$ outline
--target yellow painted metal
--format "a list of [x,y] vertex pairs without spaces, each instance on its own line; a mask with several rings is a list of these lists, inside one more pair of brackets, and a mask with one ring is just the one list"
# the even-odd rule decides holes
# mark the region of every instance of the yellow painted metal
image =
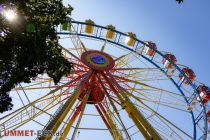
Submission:
[[[16,124],[7,128],[8,129],[12,128],[15,129],[16,129],[32,120],[36,117],[42,114],[55,106],[62,102],[63,101],[60,101],[56,103],[54,103],[57,99],[63,95],[63,92],[59,93],[59,95],[54,96],[54,93],[64,87],[68,84],[70,83],[67,83],[63,85],[56,89],[51,91],[51,92],[44,96],[43,96],[35,101],[27,105],[22,108],[18,109],[18,111],[16,110],[17,111],[10,114],[11,115],[15,113],[18,113],[9,119],[9,120],[6,121],[10,121],[11,119],[12,118],[15,116],[17,118],[18,118],[20,117],[16,115],[19,114],[21,114],[21,110],[25,110],[30,107],[34,106],[34,104],[45,100],[47,99],[42,99],[48,96],[49,95],[53,94],[53,97],[46,98],[52,100],[52,102],[49,102],[47,106],[46,104],[46,107],[43,108],[42,111],[41,111],[38,113],[33,115],[33,116],[31,115],[29,119],[25,120],[22,120],[21,123]],[[52,105],[51,106],[51,107],[48,106]]]
[[[65,140],[65,139],[67,135],[75,120],[71,119],[70,119],[68,123],[67,123],[65,128],[64,129],[64,130],[62,134],[64,135],[60,136],[59,136],[58,140]],[[90,90],[89,90],[86,95],[84,100],[82,104],[82,110],[84,110],[86,104],[90,93]],[[80,96],[76,96],[76,98],[74,99],[76,99]],[[64,112],[68,111],[70,110],[67,110]],[[76,94],[79,95],[81,94]]]
[[62,88],[67,86],[67,85],[71,83],[69,82],[51,91],[47,94],[39,98],[25,106],[21,108],[20,108],[13,112],[9,114],[4,116],[5,117],[0,118],[0,120],[2,120],[9,117],[12,118],[16,116],[17,114],[18,116],[18,112],[19,114],[21,110],[24,110],[30,107],[31,105],[32,107],[35,103],[48,96],[51,95],[56,92]]
[[[126,96],[122,91],[121,94],[125,100],[123,98],[118,95],[119,100],[123,103],[122,104],[126,111],[129,115],[130,117],[136,125],[141,132],[145,138],[149,140],[150,139],[153,138],[153,140],[161,140],[161,139],[157,133],[147,121],[143,116],[136,108],[133,104]],[[148,139],[148,134],[150,134],[149,139]]]
[[149,132],[148,130],[148,126],[146,126],[150,124],[148,124],[142,123],[142,121],[146,121],[145,119],[141,119],[141,122],[140,120],[139,122],[139,117],[142,118],[142,114],[140,114],[140,112],[133,109],[134,108],[136,107],[132,106],[132,102],[130,105],[130,102],[126,100],[126,101],[119,95],[117,95],[118,98],[121,102],[123,106],[122,106],[126,111],[131,119],[132,119],[135,124],[146,140],[150,140],[152,136],[153,138],[155,140],[161,140],[159,139],[155,139],[151,134],[150,130]]
[[[118,117],[120,121],[124,131],[128,140],[131,140],[130,136],[125,126],[122,121],[119,113],[115,105],[114,104],[114,103],[110,97],[110,95],[106,92],[104,93],[107,95],[108,99],[110,102],[110,104],[114,110]],[[99,80],[102,85],[102,86],[105,90],[105,86],[103,85],[101,80]]]
[[[8,130],[12,128],[13,128],[13,130],[17,129],[27,123],[34,119],[45,112],[49,110],[57,105],[63,101],[53,104],[53,102],[45,107],[47,109],[44,110],[43,108],[43,112],[41,111],[35,115],[30,117],[29,119],[25,120],[18,124],[12,126],[8,128]],[[48,106],[52,105],[51,107],[47,108]]]
[[174,124],[161,115],[157,112],[148,106],[143,102],[139,99],[138,98],[134,98],[136,99],[148,109],[152,112],[156,114],[159,119],[160,117],[160,121],[162,119],[177,129],[185,135],[189,137],[191,139],[193,139],[190,135],[185,132]]
[[[143,126],[147,132],[148,133],[150,134],[151,138],[153,138],[153,140],[161,140],[161,138],[158,134],[154,129],[144,117],[141,113],[134,105],[127,96],[126,92],[129,92],[124,90],[119,86],[119,85],[112,77],[110,73],[107,73],[107,75],[109,75],[111,79],[114,83],[118,88],[120,92],[120,94],[116,94],[117,98],[119,99],[123,107],[124,109],[125,107],[125,109],[128,114],[134,114],[132,115],[131,116],[131,118],[134,122],[138,128],[142,128],[140,127]],[[146,133],[140,129],[139,130],[143,133],[141,134],[146,135]],[[111,84],[110,86],[114,88]],[[110,80],[110,79],[106,79],[106,80]],[[135,118],[132,117],[133,116],[135,116]],[[134,120],[137,119],[138,121]]]
[[111,30],[107,30],[106,34],[106,38],[109,39],[113,39],[115,35],[115,32]]
[[[161,140],[161,139],[158,134],[154,129],[147,121],[141,113],[134,105],[130,100],[125,93],[127,91],[125,91],[121,89],[120,88],[120,92],[122,96],[121,98],[118,94],[119,101],[120,99],[122,103],[122,105],[123,105],[125,109],[128,114],[133,114],[131,115],[130,115],[132,120],[134,121],[136,125],[139,129],[142,133],[143,135],[147,135],[144,130],[143,132],[141,128],[140,130],[140,128],[143,126],[150,135],[153,140]],[[138,122],[136,120],[137,118]],[[123,98],[125,99],[122,99]]]
[[114,140],[123,140],[123,138],[121,134],[118,130],[113,120],[112,119],[111,115],[107,112],[108,113],[104,113],[105,117],[107,120],[110,126],[111,130],[111,131],[113,135]]
[[103,52],[105,48],[107,41],[108,40],[106,40],[101,48],[101,52]]
[[[70,54],[70,55],[78,60],[81,59],[79,58],[75,55],[69,50],[63,47],[62,48],[66,53]],[[74,49],[77,50],[79,49]]]
[[145,131],[144,125],[143,127],[141,123],[139,123],[139,122],[136,118],[132,113],[129,113],[129,117],[132,119],[135,124],[139,124],[135,126],[137,126],[137,127],[140,131],[146,140],[151,140],[151,138],[148,132],[147,131],[146,129]]
[[[140,126],[142,125],[147,131],[150,135],[153,140],[159,140],[161,139],[157,133],[154,129],[147,121],[141,113],[141,112],[138,111],[131,101],[127,99],[124,104],[125,104],[126,108],[125,106],[125,109],[128,114],[134,114],[132,115],[136,117],[135,118],[140,122],[135,125]],[[133,118],[132,118],[133,120],[135,119]],[[143,131],[142,133],[144,133]]]
[[87,103],[90,93],[89,91],[89,93],[85,95],[83,102],[83,104],[81,108],[81,112],[76,125],[74,132],[73,132],[71,140],[74,140],[77,132],[78,130],[78,128],[81,122],[82,118],[84,114],[85,106],[86,108]]
[[[33,115],[31,114],[30,118],[26,120],[22,120],[21,122],[6,128],[7,129],[9,130],[12,129],[14,130],[17,129],[25,124],[29,122],[35,118],[49,110],[55,106],[62,102],[62,101],[55,103],[54,103],[56,99],[56,98],[51,101],[53,102],[47,103],[49,104],[45,106],[42,110],[43,111],[38,112],[40,113],[34,114]],[[10,118],[15,119],[14,117],[16,117],[17,119],[15,120],[19,121],[17,120],[18,119],[19,119],[19,116],[15,116]],[[25,110],[27,110],[27,106],[23,108],[25,108]],[[62,94],[57,97],[58,99],[61,95],[62,97]],[[11,119],[7,120],[7,121],[11,121],[9,120]],[[50,107],[48,106],[53,105]],[[28,109],[30,107],[29,105]],[[47,108],[48,107],[50,108]]]
[[[51,127],[53,128],[50,128],[52,134],[54,134],[57,130],[63,121],[66,116],[69,112],[76,101],[76,99],[79,97],[80,93],[79,95],[80,90],[78,88],[73,94],[66,102],[61,110],[62,110],[61,114],[59,111],[59,116],[54,117],[52,121],[53,126]],[[47,140],[51,140],[52,136],[52,135],[48,136],[47,136],[43,139]],[[49,123],[48,127],[50,125]],[[54,121],[56,122],[53,122]]]
[[32,84],[28,86],[23,86],[23,89],[20,87],[15,87],[13,90],[12,88],[12,92],[14,90],[23,90],[24,89],[24,91],[26,87],[32,87],[36,85],[40,85],[46,83],[47,81],[43,82],[39,82],[34,84]]
[[94,29],[95,28],[91,25],[85,25],[85,32],[89,34],[92,34]]
[[[58,113],[58,115],[57,113],[55,117],[54,117],[46,128],[46,130],[51,130],[51,133],[54,134],[55,134],[55,133],[67,115],[78,98],[79,97],[81,88],[83,87],[85,82],[89,79],[92,74],[92,71],[89,71],[85,78],[86,79],[83,79],[79,85],[75,90],[74,92],[66,102]],[[44,139],[45,140],[51,140],[51,139],[53,135],[48,136],[39,138],[40,140]],[[68,131],[67,132],[68,128],[67,127],[65,132],[65,129],[63,133],[64,136],[67,135]]]

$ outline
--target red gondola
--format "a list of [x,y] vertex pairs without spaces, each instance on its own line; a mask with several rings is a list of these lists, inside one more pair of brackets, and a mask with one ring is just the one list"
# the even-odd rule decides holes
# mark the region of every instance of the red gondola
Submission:
[[[174,55],[170,53],[166,53],[165,56],[166,57],[170,60],[175,64],[176,64],[177,60],[175,56]],[[173,66],[169,61],[164,58],[163,57],[162,63],[163,63],[165,68],[173,68]]]
[[[184,68],[183,67],[182,72],[186,74],[186,75],[189,79],[191,82],[195,80],[196,76],[192,69],[188,68]],[[187,81],[186,78],[180,73],[179,77],[184,83],[188,85],[189,83],[188,79]]]
[[154,56],[156,52],[157,48],[156,44],[151,41],[147,41],[145,42],[149,47],[146,48],[146,54],[150,56]]
[[[197,88],[198,91],[202,100],[202,103],[205,104],[210,100],[210,88],[204,85],[199,85]],[[210,109],[209,112],[210,113]],[[208,115],[210,116],[210,114]]]
[[[207,114],[207,119],[209,123],[210,121],[210,109],[209,109],[206,114]],[[208,132],[209,134],[210,132],[210,131]]]

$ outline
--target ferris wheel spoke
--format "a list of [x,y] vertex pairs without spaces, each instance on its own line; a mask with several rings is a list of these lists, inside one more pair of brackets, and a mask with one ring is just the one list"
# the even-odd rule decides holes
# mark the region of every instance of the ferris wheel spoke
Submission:
[[[114,79],[112,75],[108,72],[104,73],[101,73],[104,78],[109,84],[109,85],[112,89],[115,94],[121,102],[124,107],[126,111],[129,115],[133,121],[136,125],[139,130],[143,135],[146,139],[154,138],[152,139],[157,140],[161,139],[157,132],[156,132],[142,115],[137,109],[131,102],[127,96],[123,93],[125,92]],[[113,83],[116,86],[115,88],[113,85]]]
[[153,113],[162,121],[164,121],[164,124],[166,122],[177,129],[178,130],[185,135],[191,139],[193,139],[192,136],[191,136],[188,134],[183,130],[167,119],[160,114],[156,111],[147,105],[142,101],[138,98],[135,99],[137,100],[149,110]]
[[[60,85],[51,85],[51,81],[53,80],[47,80],[45,81],[36,83],[25,86],[24,85],[21,87],[17,87],[12,90],[34,90],[49,89],[55,89],[60,87]],[[77,82],[85,75],[83,74],[82,74],[78,76],[69,77],[65,79],[61,79],[61,81],[59,83],[63,85],[64,84],[66,84],[66,82],[70,82],[66,87],[72,86],[73,87],[75,86],[76,82]],[[50,79],[48,78],[39,78],[43,80],[46,79]],[[45,84],[50,83],[47,85]],[[62,82],[65,81],[65,83]]]
[[[20,120],[19,124],[24,124],[31,120],[31,118],[30,118],[24,122],[23,123],[24,114],[28,114],[24,111],[28,108],[28,109],[31,108],[30,111],[31,109],[31,117],[33,114],[35,118],[36,117],[38,113],[35,113],[35,110],[40,112],[42,113],[47,111],[40,110],[39,107],[36,107],[35,104],[42,101],[45,101],[45,104],[47,108],[48,105],[53,105],[52,103],[61,96],[63,96],[63,92],[62,94],[61,92],[59,96],[55,98],[54,95],[54,93],[63,88],[64,87],[65,87],[69,84],[70,84],[76,80],[80,79],[82,77],[78,77],[78,78],[67,83],[51,91],[47,94],[39,98],[25,106],[24,106],[9,114],[1,118],[0,121],[2,121],[6,119],[6,121],[2,122],[1,127],[1,128],[5,128],[6,125],[7,127],[12,124],[15,123],[19,123],[15,120]],[[52,97],[48,99],[50,100],[46,100],[43,99],[49,97],[47,96],[51,96]],[[48,110],[53,107],[53,106],[49,108],[48,109]],[[57,102],[56,106],[58,104]]]
[[130,64],[134,61],[135,61],[137,57],[132,53],[134,52],[131,52],[127,54],[125,58],[124,56],[121,60],[120,58],[120,63],[119,61],[120,65],[117,65],[117,68],[130,67],[131,67]]
[[80,115],[77,122],[76,126],[72,135],[71,140],[74,140],[79,127],[83,116],[84,115],[85,107],[87,103],[89,95],[89,94],[85,96],[84,99],[84,103],[81,109]]
[[114,71],[125,71],[138,70],[160,70],[164,68],[135,68],[131,67],[129,68],[113,68]]
[[114,60],[116,64],[115,67],[115,68],[122,67],[130,63],[129,62],[129,61],[131,57],[132,53],[133,52],[129,52],[129,53],[122,55],[116,58],[114,59],[116,60]]
[[[26,90],[34,90],[47,89],[54,89],[59,87],[61,86],[56,85],[58,86],[48,86],[34,87],[27,87],[29,88],[24,87],[23,89]],[[17,88],[16,90],[22,90],[21,88]]]
[[98,76],[99,83],[101,84],[101,85],[106,95],[107,96],[109,101],[111,105],[114,110],[114,111],[117,115],[118,119],[119,119],[124,132],[125,132],[126,136],[127,139],[130,140],[131,140],[131,138],[124,124],[118,111],[113,101],[117,102],[121,107],[121,104],[119,102],[112,98],[111,97],[107,90],[106,89],[106,88]]
[[[189,113],[189,111],[185,109],[179,108],[176,106],[180,104],[177,104],[173,106],[169,103],[155,101],[151,99],[148,99],[137,97],[131,94],[128,94],[128,96],[133,97],[135,99],[141,100],[144,101],[151,103],[152,103],[162,106],[166,107],[180,111],[187,113]],[[137,104],[136,104],[137,106],[139,105]]]
[[[87,72],[83,78],[83,79],[74,91],[73,93],[64,104],[64,105],[59,108],[54,115],[54,117],[50,120],[45,128],[45,130],[52,131],[51,133],[54,134],[60,126],[63,121],[66,117],[68,113],[71,109],[75,103],[78,98],[79,98],[81,89],[83,88],[85,84],[93,74],[92,70],[91,69],[88,73]],[[65,138],[70,129],[71,126],[73,122],[72,121],[68,123],[64,129],[63,134],[64,134],[63,137]],[[50,139],[52,138],[52,134],[51,136],[47,136],[43,135],[39,138],[42,139]]]
[[[149,116],[146,112],[145,114],[145,110],[150,112],[151,111],[147,108],[143,106],[139,106],[139,104],[135,104],[139,107],[140,107],[141,112],[143,113],[146,118],[147,119],[152,123],[154,128],[158,131],[162,138],[167,139],[172,137],[170,137],[171,135],[171,131],[167,130],[170,128],[167,128],[169,127],[165,128],[165,126],[164,126],[160,123],[153,119],[150,118],[153,116],[154,116],[154,114],[150,115]],[[167,138],[165,137],[170,136]],[[138,132],[137,130],[136,134]],[[132,134],[133,135],[136,133]]]
[[71,32],[73,32],[75,34],[69,34],[69,36],[72,42],[73,46],[75,49],[79,57],[80,56],[81,56],[82,53],[88,50],[86,48],[85,46],[78,35],[76,33],[75,35],[76,30],[75,30],[73,25],[71,25],[70,33]]
[[10,116],[25,108],[31,106],[35,103],[45,98],[46,97],[51,95],[55,92],[56,92],[62,88],[65,87],[70,83],[72,83],[70,82],[68,83],[67,83],[64,85],[60,86],[60,87],[55,89],[51,91],[47,94],[37,99],[25,106],[20,108],[9,114],[4,116],[5,117],[0,118],[0,121],[8,117],[9,116]]
[[[17,93],[19,98],[20,99],[23,106],[25,106],[25,104],[18,91],[16,90]],[[45,125],[39,122],[34,119],[32,119],[32,121],[42,126],[43,126]],[[30,115],[28,111],[27,110],[26,108],[27,115],[30,117]]]
[[[161,117],[161,121],[166,121],[162,123],[166,124],[166,122],[173,126],[174,127],[178,130],[183,133],[190,138],[193,139],[191,136],[178,127],[168,120],[158,113],[156,113],[158,112],[154,110],[148,106],[144,103],[143,102],[140,98],[135,98],[137,97],[133,96],[136,100],[138,100],[141,104],[145,106],[145,107],[140,106],[140,108],[144,108],[144,109],[149,111],[153,113],[155,116],[156,114],[159,119],[159,121]],[[171,130],[173,130],[168,124],[167,125]],[[158,128],[161,126],[159,125],[156,127]],[[128,94],[131,95],[132,97],[132,94]],[[139,105],[137,104],[136,104],[137,106]]]
[[98,105],[95,105],[96,108],[104,122],[109,130],[114,140],[123,140],[123,138],[118,129],[119,128],[117,128],[115,123],[110,115],[103,106],[103,105],[99,103]]
[[[161,95],[158,95],[154,96],[154,93],[150,92],[152,93],[145,93],[134,90],[129,90],[125,88],[124,89],[128,91],[127,95],[129,96],[127,97],[133,97],[135,99],[137,98],[148,103],[151,103],[165,107],[166,107],[180,111],[189,113],[189,110],[187,110],[188,106],[185,101],[179,101],[179,99],[173,96],[174,97],[169,98],[170,96],[168,97],[167,95],[167,100],[163,99],[159,100],[160,96]],[[136,93],[131,93],[134,92]]]
[[64,128],[63,129],[63,135],[58,137],[58,140],[62,140],[65,139],[70,130],[70,129],[78,116],[79,116],[79,119],[78,120],[75,128],[71,139],[74,139],[79,126],[83,115],[86,104],[87,103],[90,92],[88,92],[85,96],[84,98],[76,108],[76,109],[73,113],[71,117]]
[[[168,93],[179,95],[177,93],[171,92],[171,91],[160,88],[158,88],[154,86],[149,85],[145,83],[143,83],[139,81],[132,80],[124,77],[120,77],[115,75],[113,75],[113,77],[117,77],[118,78],[126,81],[132,83],[140,85],[146,87],[150,89],[152,89],[163,92]],[[182,96],[181,94],[180,96]],[[191,98],[190,96],[189,98]]]
[[[183,100],[181,100],[175,96],[168,95],[166,99],[161,99],[161,100],[160,102],[159,97],[162,95],[158,95],[158,92],[156,96],[155,97],[154,92],[144,92],[146,91],[142,92],[142,91],[140,92],[136,90],[136,92],[135,90],[136,95],[132,94],[130,94],[131,97],[131,95],[136,97],[139,98],[141,97],[143,99],[142,97],[144,97],[144,99],[149,100],[156,102],[159,102],[165,104],[169,103],[167,104],[171,105],[175,105],[175,106],[179,105],[181,107],[187,107],[186,101],[185,103]],[[164,93],[159,93],[162,94]],[[127,91],[129,91],[128,89]],[[178,97],[180,97],[179,95]]]
[[63,47],[61,48],[71,56],[75,58],[76,60],[80,60],[81,59],[72,53],[67,49]]
[[26,86],[22,85],[22,89],[21,87],[18,86],[13,89],[12,88],[12,92],[14,90],[22,90],[23,87],[23,89],[28,90],[26,89],[34,86],[43,84],[49,82],[47,81],[42,81],[44,82],[40,82],[32,84]]
[[63,134],[65,134],[57,139],[60,140],[64,140],[62,139],[66,138],[67,135],[74,122],[78,116],[79,114],[79,116],[76,126],[72,135],[72,136],[71,140],[75,139],[75,136],[77,132],[79,126],[83,115],[84,113],[85,107],[87,103],[91,90],[92,89],[88,89],[87,92],[84,97],[80,104],[76,109],[76,110],[72,115],[72,116],[69,120],[69,121],[63,129]]
[[[162,99],[160,94],[160,96],[156,96],[156,98],[154,97],[149,97],[149,95],[140,94],[142,95],[138,96],[140,95],[134,95],[138,98],[142,98],[143,99],[142,97],[148,101],[154,102],[156,104],[164,105],[166,106],[178,108],[179,106],[181,110],[185,110],[186,112],[190,112],[186,110],[187,106],[187,104],[182,101],[179,102],[178,99],[176,102],[176,97],[172,98],[166,97],[169,99],[165,100],[167,99]],[[175,99],[174,100],[174,101],[171,100]]]
[[[131,138],[122,120],[118,110],[117,109],[117,108],[112,100],[114,99],[110,97],[109,94],[106,94],[113,109],[115,114],[116,114],[118,119],[123,131],[125,132],[126,138],[126,139],[131,140]],[[113,116],[115,117],[114,114]]]
[[[44,113],[51,116],[51,114],[47,113],[47,111],[63,101],[65,98],[63,100],[59,101],[56,102],[58,103],[55,103],[56,99],[60,98],[62,96],[63,92],[56,96],[58,97],[53,96],[53,95],[49,98],[45,100],[44,97],[40,98],[35,101],[32,102],[17,110],[16,111],[9,114],[3,118],[1,118],[1,128],[6,129],[16,129],[27,123],[35,118],[40,115]],[[42,100],[42,101],[39,100],[43,99]],[[53,93],[52,91],[51,93]],[[47,97],[46,95],[45,97]]]
[[[24,120],[23,119],[21,123],[18,123],[8,128],[9,129],[13,129],[14,130],[19,128],[24,125],[28,123],[37,117],[43,114],[44,113],[48,114],[48,115],[52,116],[53,115],[46,112],[48,111],[52,108],[56,106],[66,100],[67,99],[64,99],[56,103],[52,102],[47,106],[45,107],[47,108],[41,109],[43,110],[37,109],[40,110],[38,113],[32,116],[29,117],[31,118]],[[53,106],[50,106],[51,105]]]
[[89,69],[87,66],[73,62],[72,62],[74,66],[76,66],[81,69],[82,68]]
[[[147,91],[149,92],[143,91],[139,92],[138,90],[134,91],[136,92],[135,96],[138,97],[145,98],[147,100],[154,101],[154,103],[159,103],[163,105],[173,106],[177,107],[181,107],[182,109],[187,110],[187,108],[188,104],[179,98],[182,98],[182,96],[178,96],[170,94],[165,94],[165,92],[151,92]],[[188,110],[187,112],[189,112]]]
[[[147,89],[137,89],[137,88],[135,89],[136,97],[141,97],[141,96],[147,99],[152,100],[159,101],[160,95],[161,97],[164,93],[164,97],[165,95],[164,99],[160,99],[162,100],[160,101],[167,102],[170,104],[174,104],[175,106],[178,105],[182,107],[187,107],[187,105],[185,101],[180,99],[184,96],[176,93],[160,92],[159,90]],[[189,100],[194,98],[190,97],[187,97],[185,98]],[[129,91],[132,89],[126,89]]]
[[79,74],[88,72],[88,70],[73,70],[72,73],[75,74]]
[[185,138],[184,138],[174,130],[174,128],[162,120],[161,120],[157,117],[158,118],[160,122],[158,122],[158,120],[151,117],[151,118],[148,119],[152,122],[152,123],[155,128],[160,132],[162,136],[167,137],[169,139],[176,139],[185,140]]
[[[169,80],[161,74],[162,75],[154,75],[156,74],[151,75],[145,74],[142,72],[131,72],[131,70],[129,74],[128,74],[120,72],[118,72],[114,74],[112,74],[119,78],[122,77],[126,78],[127,77],[134,79],[136,81],[158,81],[163,80],[161,81],[165,80]],[[149,70],[148,72],[150,72]],[[139,74],[140,73],[142,74]]]
[[161,120],[161,122],[156,119],[154,119],[156,118],[152,116],[154,116],[154,112],[153,115],[147,115],[149,114],[145,112],[147,111],[151,111],[147,108],[142,108],[144,109],[140,109],[141,111],[152,124],[155,129],[160,133],[160,135],[167,139],[178,139],[185,140],[179,135],[181,134],[179,134],[173,130],[170,126]]
[[[169,80],[167,78],[163,78],[159,76],[160,77],[152,77],[144,78],[146,77],[142,78],[141,79],[142,75],[141,76],[131,75],[127,75],[123,74],[121,75],[115,75],[118,81],[120,80],[125,82],[129,82],[125,79],[124,80],[121,78],[119,77],[127,78],[125,77],[129,77],[129,79],[132,79],[136,81],[153,82],[156,81],[164,81]],[[120,78],[117,78],[118,77]]]
[[[152,123],[154,128],[159,132],[160,132],[161,135],[161,132],[164,132],[164,134],[167,134],[167,137],[168,136],[170,136],[169,137],[169,139],[172,134],[177,135],[179,135],[171,128],[173,127],[171,127],[167,124],[164,122],[163,123],[167,125],[168,128],[166,128],[168,129],[164,130],[161,130],[161,125],[160,124],[156,125],[154,125],[154,123],[155,120],[152,121],[151,119],[148,119],[149,122],[153,122],[153,123]],[[157,114],[153,112],[157,112],[153,110],[149,110],[151,109],[149,108],[146,107],[146,108],[142,106],[139,106],[139,104],[134,104],[139,107],[140,107],[141,113],[142,112],[144,111],[142,109],[141,111],[142,107],[144,110],[147,110],[152,113],[153,113],[153,116]],[[191,135],[189,135],[179,128],[169,121],[168,120],[166,121],[171,123],[169,124],[172,124],[175,128],[176,126],[176,130],[177,129],[183,133],[185,133],[188,137]],[[167,130],[169,132],[166,133],[166,131]],[[142,100],[140,99],[138,98],[138,100]],[[177,109],[175,108],[173,107],[173,109]],[[170,128],[171,131],[168,130]],[[147,117],[150,118],[152,117]],[[180,140],[180,135],[179,138]],[[179,108],[178,110],[180,110]],[[168,134],[169,134],[171,135],[168,135]],[[191,136],[190,138],[192,138]],[[142,104],[142,101],[141,102]],[[162,123],[162,120],[161,121]]]
[[145,75],[146,73],[150,73],[154,76],[155,73],[157,75],[158,74],[163,76],[162,70],[168,70],[165,68],[154,68],[146,67],[142,67],[136,68],[138,67],[132,67],[128,65],[126,65],[126,67],[115,68],[113,69],[117,71],[115,72],[124,72],[124,73],[128,71],[130,71],[130,73],[126,75],[135,75],[133,74],[138,75],[138,74],[141,75],[139,74]]
[[107,38],[104,42],[104,43],[101,48],[100,51],[103,52],[105,48],[107,43]]
[[[179,128],[173,124],[169,121],[167,119],[167,121],[171,123],[169,124],[171,124],[178,129],[183,133],[189,137],[192,138],[192,137]],[[110,75],[110,77],[111,77],[111,76]],[[125,91],[126,91],[126,90],[125,89]],[[132,95],[132,94],[131,93],[131,95]],[[154,111],[154,110],[153,109],[153,111]]]

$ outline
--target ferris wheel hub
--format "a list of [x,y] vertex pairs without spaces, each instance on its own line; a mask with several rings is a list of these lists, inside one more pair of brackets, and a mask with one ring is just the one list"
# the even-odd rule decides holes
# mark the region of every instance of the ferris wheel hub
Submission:
[[95,70],[99,70],[101,71],[105,70],[109,70],[113,68],[115,64],[115,62],[112,57],[108,54],[100,51],[94,50],[89,50],[91,51],[87,51],[83,53],[82,53],[81,57],[81,61],[87,66],[90,68],[94,69]]

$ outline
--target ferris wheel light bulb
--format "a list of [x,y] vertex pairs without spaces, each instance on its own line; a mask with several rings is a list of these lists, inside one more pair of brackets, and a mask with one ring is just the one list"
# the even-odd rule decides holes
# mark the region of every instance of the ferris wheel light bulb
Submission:
[[12,21],[14,21],[17,17],[17,13],[13,10],[9,9],[9,10],[4,11],[4,15],[7,20],[11,22]]

